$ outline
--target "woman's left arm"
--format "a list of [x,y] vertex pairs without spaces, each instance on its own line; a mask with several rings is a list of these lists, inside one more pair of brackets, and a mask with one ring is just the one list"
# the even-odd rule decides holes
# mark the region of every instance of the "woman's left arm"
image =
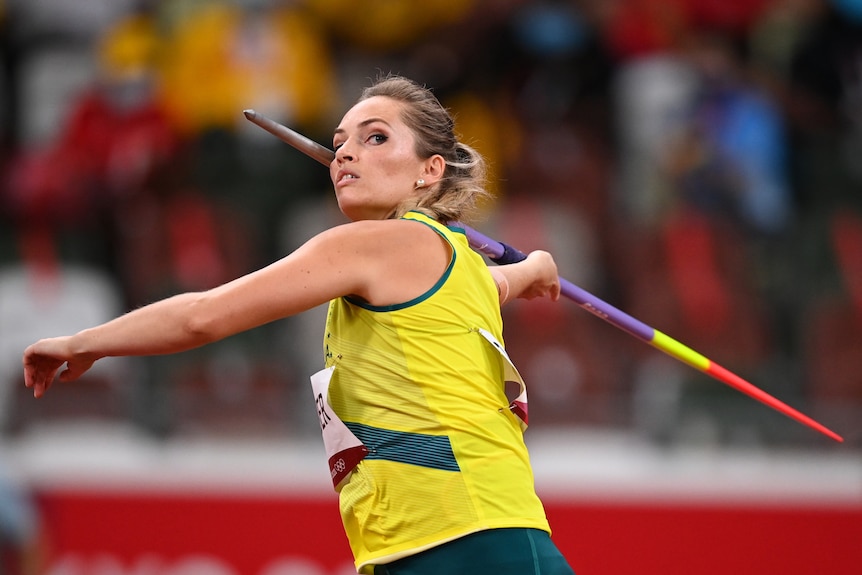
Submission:
[[501,306],[516,298],[531,299],[539,297],[547,297],[556,302],[560,296],[560,283],[556,264],[552,256],[546,251],[538,250],[530,253],[525,260],[511,264],[489,267],[492,276],[497,284]]

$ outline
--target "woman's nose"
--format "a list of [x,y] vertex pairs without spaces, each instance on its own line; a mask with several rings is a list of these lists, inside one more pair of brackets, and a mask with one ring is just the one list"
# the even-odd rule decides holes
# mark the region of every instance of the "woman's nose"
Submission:
[[341,161],[351,161],[355,158],[352,152],[348,147],[348,143],[344,143],[337,148],[335,152],[336,160]]

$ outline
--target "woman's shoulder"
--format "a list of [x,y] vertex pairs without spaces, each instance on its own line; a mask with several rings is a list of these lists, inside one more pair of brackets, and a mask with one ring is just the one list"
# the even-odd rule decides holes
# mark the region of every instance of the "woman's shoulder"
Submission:
[[362,285],[354,294],[374,306],[384,306],[398,304],[411,300],[427,292],[440,278],[452,259],[452,248],[435,230],[421,222],[407,219],[388,220],[359,221],[341,225],[326,232],[328,249],[325,257],[336,265],[351,269],[363,278]]
[[393,247],[415,244],[426,245],[429,239],[438,235],[434,228],[423,221],[417,219],[405,218],[403,219],[373,220],[362,220],[343,224],[327,230],[324,234],[334,239],[345,242],[356,247],[378,248]]

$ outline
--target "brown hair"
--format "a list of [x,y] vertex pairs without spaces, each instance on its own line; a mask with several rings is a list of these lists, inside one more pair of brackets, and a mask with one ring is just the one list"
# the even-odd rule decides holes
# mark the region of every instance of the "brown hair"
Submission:
[[469,218],[477,211],[479,201],[489,197],[485,184],[486,165],[483,157],[471,147],[459,141],[454,131],[454,120],[429,89],[401,76],[385,75],[363,90],[358,101],[378,96],[390,98],[404,104],[402,119],[415,135],[417,155],[426,160],[437,153],[444,158],[446,165],[444,176],[436,187],[427,189],[426,193],[411,198],[399,206],[392,215],[396,218],[411,210],[418,211],[443,223],[447,223]]

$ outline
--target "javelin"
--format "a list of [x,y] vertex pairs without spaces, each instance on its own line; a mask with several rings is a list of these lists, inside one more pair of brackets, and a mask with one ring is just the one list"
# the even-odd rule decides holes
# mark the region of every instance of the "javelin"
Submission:
[[[774,397],[742,378],[674,339],[640,321],[566,280],[560,277],[561,294],[596,316],[676,359],[759,401],[793,419],[839,442],[844,442],[842,437],[824,426]],[[247,119],[322,164],[329,167],[336,153],[322,145],[253,110],[244,110],[244,114]],[[510,246],[492,239],[465,225],[459,224],[465,231],[471,248],[485,255],[497,264],[508,264],[521,261],[527,257],[524,253]]]

